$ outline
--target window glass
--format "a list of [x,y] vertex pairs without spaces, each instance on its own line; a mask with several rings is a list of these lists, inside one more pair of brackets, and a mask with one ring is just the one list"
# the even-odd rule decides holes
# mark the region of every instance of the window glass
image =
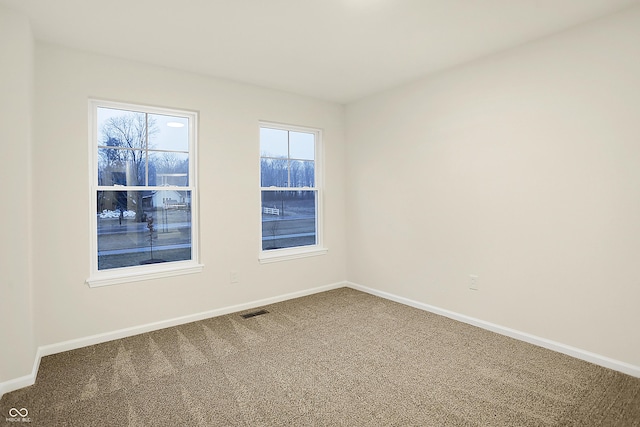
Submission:
[[288,158],[288,132],[285,130],[266,128],[260,128],[260,148],[262,157],[281,158]]
[[115,185],[132,186],[145,185],[146,173],[146,163],[145,152],[140,150],[116,149],[112,149],[98,148],[98,179],[99,185],[110,186]]
[[313,245],[317,244],[316,223],[316,191],[262,191],[262,250],[268,250]]
[[290,144],[290,156],[292,159],[309,160],[314,160],[315,154],[314,134],[299,132],[289,132]]
[[190,191],[99,191],[97,197],[98,203],[97,226],[98,256],[98,269],[100,270],[191,259],[191,232]]
[[283,159],[261,158],[261,187],[288,187],[289,179],[289,162],[287,159]]
[[320,222],[318,203],[320,190],[317,186],[316,147],[319,131],[304,131],[297,127],[279,126],[264,126],[260,130],[260,170],[262,235],[261,248],[263,252],[307,247],[320,245],[319,226]]
[[155,150],[164,150],[188,152],[189,148],[189,127],[188,118],[165,115],[153,114],[148,115],[150,133],[149,138],[149,148]]
[[290,177],[291,187],[314,187],[315,183],[315,161],[310,161],[292,160],[290,163]]
[[153,177],[155,181],[151,185],[162,186],[189,186],[189,153],[165,152],[150,152],[149,157],[149,170],[153,172]]
[[[195,187],[191,174],[194,170],[192,151],[195,144],[195,135],[191,134],[196,114],[170,111],[166,115],[163,109],[108,102],[92,101],[94,108],[94,175],[95,219],[94,223],[92,277],[88,282],[100,282],[100,274],[115,270],[120,278],[127,271],[133,275],[161,271],[160,266],[175,262],[191,262],[192,267],[197,265],[195,246],[197,236],[194,203]],[[165,271],[176,271],[176,267],[168,266]]]
[[146,147],[146,122],[144,113],[131,111],[120,109],[97,107],[97,113],[98,135],[97,140],[98,146],[127,148],[132,149],[138,149]]

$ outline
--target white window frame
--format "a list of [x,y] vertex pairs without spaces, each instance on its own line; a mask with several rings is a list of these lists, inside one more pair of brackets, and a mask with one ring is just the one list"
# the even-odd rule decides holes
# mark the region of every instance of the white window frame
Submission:
[[[315,187],[262,187],[261,178],[261,152],[258,156],[258,171],[259,203],[260,207],[259,218],[259,254],[258,259],[261,264],[276,262],[327,254],[328,250],[324,245],[323,220],[323,178],[324,174],[323,161],[323,151],[322,130],[320,129],[279,123],[266,121],[260,121],[258,128],[258,152],[260,149],[260,128],[267,128],[288,131],[310,133],[315,134],[314,159],[314,171],[315,175],[314,180]],[[262,249],[262,190],[274,190],[291,191],[293,188],[299,188],[303,190],[311,190],[316,192],[316,244],[286,248],[265,250]]]
[[[197,170],[197,144],[198,112],[192,111],[155,107],[144,105],[94,99],[89,99],[89,116],[90,194],[89,222],[90,226],[90,275],[86,282],[89,287],[97,287],[201,272],[204,266],[200,264],[199,237],[199,220]],[[114,190],[115,186],[98,186],[98,134],[97,111],[99,107],[111,108],[153,114],[167,115],[188,118],[189,128],[189,185],[185,187],[171,186],[166,186],[162,189],[187,191],[191,191],[191,260],[177,261],[145,265],[124,267],[105,270],[98,270],[97,218],[96,211],[98,190]],[[131,190],[149,190],[148,186],[142,187],[128,186],[116,188]]]

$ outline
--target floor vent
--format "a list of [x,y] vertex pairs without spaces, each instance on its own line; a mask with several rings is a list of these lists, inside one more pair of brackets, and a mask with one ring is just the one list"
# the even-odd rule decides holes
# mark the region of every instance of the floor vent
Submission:
[[269,311],[262,309],[264,310],[260,310],[253,312],[247,313],[240,315],[245,319],[246,319],[269,313],[267,312]]

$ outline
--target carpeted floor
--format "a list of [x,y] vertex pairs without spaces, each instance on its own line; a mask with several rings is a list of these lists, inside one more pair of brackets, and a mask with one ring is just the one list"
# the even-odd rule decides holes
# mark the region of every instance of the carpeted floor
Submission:
[[33,426],[443,426],[640,426],[640,380],[620,373],[471,326],[347,288],[343,288],[263,307],[270,313],[246,319],[237,313],[44,357],[35,385],[5,395],[0,402],[0,425],[28,425],[4,420],[11,408],[27,408]]

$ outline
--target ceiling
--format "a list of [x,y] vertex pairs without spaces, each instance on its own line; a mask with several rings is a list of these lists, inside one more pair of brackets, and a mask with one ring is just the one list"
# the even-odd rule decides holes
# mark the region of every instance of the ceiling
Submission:
[[28,15],[36,39],[70,47],[292,92],[340,103],[348,103],[368,95],[471,60],[552,34],[639,3],[640,0],[181,0],[0,0],[0,4]]

